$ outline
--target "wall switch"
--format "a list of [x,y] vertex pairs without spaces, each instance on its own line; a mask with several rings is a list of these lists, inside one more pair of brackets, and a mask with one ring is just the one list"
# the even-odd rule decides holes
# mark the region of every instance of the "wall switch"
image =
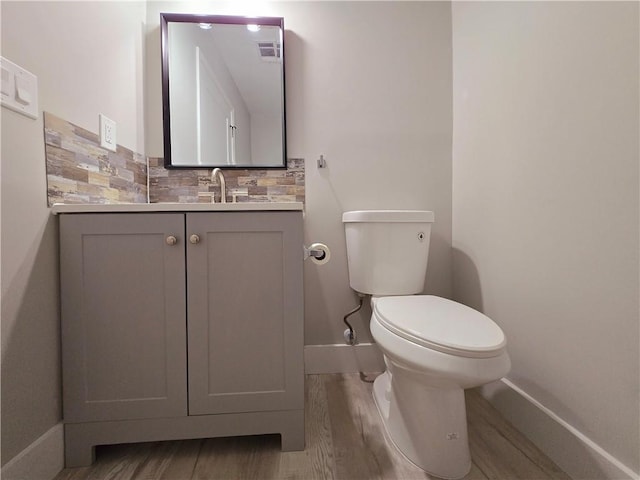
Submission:
[[34,119],[38,119],[38,94],[37,77],[30,72],[3,57],[0,57],[1,83],[0,88],[0,99],[2,106]]
[[29,105],[32,101],[32,97],[29,88],[28,82],[26,79],[16,76],[15,81],[15,97],[16,101],[23,105]]
[[2,65],[1,72],[0,93],[3,97],[11,94],[14,90],[14,74],[8,69],[3,66]]
[[102,147],[115,152],[117,148],[116,137],[116,122],[101,114],[99,116],[100,146]]

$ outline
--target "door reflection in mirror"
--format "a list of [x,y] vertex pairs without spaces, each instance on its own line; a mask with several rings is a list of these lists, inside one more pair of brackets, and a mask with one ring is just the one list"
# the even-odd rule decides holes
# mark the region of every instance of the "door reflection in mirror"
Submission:
[[281,18],[265,17],[257,18],[170,14],[161,14],[162,25],[164,126],[165,144],[165,167],[282,168],[286,166],[284,100],[283,23]]

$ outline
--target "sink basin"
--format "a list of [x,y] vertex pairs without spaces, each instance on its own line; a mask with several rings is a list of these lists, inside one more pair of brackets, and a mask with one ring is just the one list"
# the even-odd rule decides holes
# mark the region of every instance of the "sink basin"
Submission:
[[238,203],[155,203],[145,204],[139,203],[117,204],[55,204],[51,207],[51,211],[54,215],[66,213],[107,213],[148,212],[180,212],[203,211],[280,211],[303,210],[303,204],[300,202],[242,202]]

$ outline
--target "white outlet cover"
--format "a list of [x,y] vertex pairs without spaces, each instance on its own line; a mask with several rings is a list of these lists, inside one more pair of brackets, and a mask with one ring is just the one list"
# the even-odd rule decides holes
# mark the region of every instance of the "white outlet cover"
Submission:
[[104,148],[115,152],[117,148],[116,133],[116,122],[110,119],[103,114],[99,114],[99,122],[100,142],[100,146]]

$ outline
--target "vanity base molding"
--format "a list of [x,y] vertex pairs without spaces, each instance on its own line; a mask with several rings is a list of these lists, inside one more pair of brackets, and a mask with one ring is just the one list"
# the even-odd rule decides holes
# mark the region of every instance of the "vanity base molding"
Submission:
[[286,411],[255,412],[232,414],[203,415],[169,418],[77,423],[65,423],[65,468],[91,465],[95,459],[95,446],[113,444],[176,440],[280,433],[282,451],[303,451],[305,445],[304,432],[304,410],[290,410]]

